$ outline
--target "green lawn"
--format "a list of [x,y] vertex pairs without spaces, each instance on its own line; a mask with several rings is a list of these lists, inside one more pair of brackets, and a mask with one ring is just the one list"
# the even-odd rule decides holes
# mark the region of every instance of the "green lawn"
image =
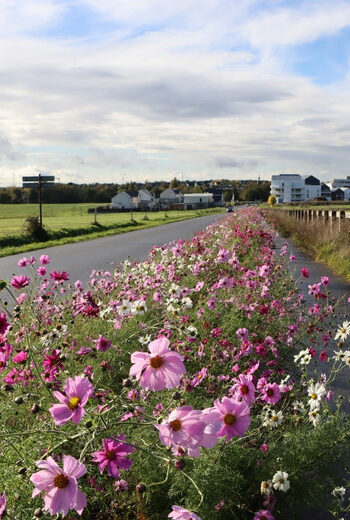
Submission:
[[133,212],[133,223],[130,212],[125,213],[97,214],[97,220],[98,226],[93,225],[94,219],[94,214],[87,214],[87,208],[99,206],[95,204],[55,204],[43,206],[43,224],[49,233],[49,240],[45,242],[33,242],[24,234],[23,229],[25,218],[31,215],[38,215],[38,204],[28,204],[14,205],[6,204],[0,204],[0,242],[2,242],[0,249],[0,257],[41,248],[99,238],[104,236],[128,232],[133,230],[157,226],[172,222],[225,211],[221,208],[217,208],[197,210],[149,212],[145,218],[145,212]]

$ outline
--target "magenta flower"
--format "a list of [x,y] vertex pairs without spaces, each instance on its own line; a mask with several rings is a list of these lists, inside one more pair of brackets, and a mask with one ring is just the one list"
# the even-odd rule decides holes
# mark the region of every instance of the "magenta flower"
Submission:
[[4,492],[2,496],[0,493],[0,518],[2,517],[4,512],[5,512],[6,506],[6,493]]
[[181,376],[187,372],[182,360],[182,356],[168,348],[170,342],[164,335],[159,338],[151,342],[148,347],[151,354],[144,352],[134,352],[131,356],[131,362],[135,364],[130,368],[130,376],[135,378],[140,381],[140,386],[145,389],[156,391],[166,389],[174,388],[180,384]]
[[9,325],[8,321],[7,323],[7,318],[6,314],[2,313],[0,313],[0,334],[4,334],[6,331]]
[[26,361],[27,357],[27,352],[23,351],[21,351],[15,355],[12,359],[13,362],[16,363],[20,364],[23,363],[23,365]]
[[192,512],[188,511],[188,510],[176,505],[171,506],[173,510],[168,516],[168,518],[170,518],[174,520],[201,520],[199,516]]
[[48,255],[44,254],[40,256],[39,260],[42,265],[48,265],[50,262],[50,257]]
[[260,511],[255,513],[254,518],[253,520],[275,520],[275,518],[271,513],[270,511],[266,510],[260,510]]
[[69,274],[64,271],[60,272],[53,270],[50,274],[50,278],[55,281],[59,282],[63,282],[64,281],[69,280]]
[[76,424],[80,422],[85,413],[85,409],[84,406],[89,398],[94,393],[94,388],[91,382],[86,377],[77,376],[73,379],[68,377],[65,384],[65,395],[58,391],[54,391],[54,396],[59,400],[61,404],[54,404],[49,410],[56,425],[64,425],[70,418]]
[[204,433],[207,423],[204,421],[202,412],[198,410],[193,410],[192,406],[182,406],[172,411],[166,420],[161,425],[155,425],[159,432],[159,436],[162,443],[168,447],[172,446],[176,448],[179,446],[184,449],[196,450],[200,446],[203,439]]
[[309,278],[310,273],[308,269],[305,267],[301,268],[301,272],[300,270],[302,276],[305,278]]
[[126,439],[125,435],[121,435],[115,438],[117,439],[107,438],[103,440],[103,451],[98,451],[93,453],[93,460],[98,463],[99,469],[101,474],[103,473],[105,468],[107,467],[107,472],[109,476],[117,479],[120,475],[120,469],[124,470],[128,470],[134,462],[126,457],[135,450],[135,448],[123,442],[118,442],[118,440],[125,441]]
[[35,488],[32,495],[33,498],[43,492],[44,494],[43,498],[45,504],[44,509],[49,512],[51,516],[61,513],[64,517],[70,509],[74,509],[80,516],[87,502],[85,495],[78,489],[77,480],[86,473],[86,469],[84,465],[71,456],[67,455],[63,455],[63,471],[57,464],[52,457],[36,462],[37,467],[42,470],[31,475],[30,480],[34,484]]
[[278,385],[275,383],[267,383],[262,390],[262,395],[261,399],[269,404],[275,404],[280,400],[281,396],[280,390]]
[[20,276],[14,276],[12,280],[11,281],[11,285],[16,289],[21,289],[29,285],[30,280],[27,276],[23,275],[18,275]]
[[220,403],[219,399],[215,401],[213,411],[219,412],[219,419],[221,426],[217,434],[218,437],[222,437],[226,436],[226,443],[234,436],[243,436],[245,432],[248,428],[250,423],[250,418],[249,416],[250,410],[245,402],[239,402],[234,399],[225,396]]
[[96,341],[95,339],[94,342],[96,345],[96,349],[103,352],[107,351],[112,345],[111,341],[110,341],[102,336],[103,335],[99,335],[99,337]]
[[45,267],[41,266],[39,268],[38,266],[37,272],[38,276],[45,276],[46,272],[47,274],[47,269]]

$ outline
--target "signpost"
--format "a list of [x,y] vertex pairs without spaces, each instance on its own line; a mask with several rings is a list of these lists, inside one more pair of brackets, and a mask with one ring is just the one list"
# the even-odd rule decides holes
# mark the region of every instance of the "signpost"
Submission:
[[22,188],[37,188],[39,191],[39,215],[40,225],[42,228],[42,188],[51,188],[55,186],[55,176],[43,175],[39,174],[36,176],[26,176],[22,177]]

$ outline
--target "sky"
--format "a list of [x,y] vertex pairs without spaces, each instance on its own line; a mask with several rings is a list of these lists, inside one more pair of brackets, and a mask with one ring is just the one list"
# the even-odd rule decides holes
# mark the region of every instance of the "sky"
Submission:
[[139,0],[0,0],[0,186],[21,185],[22,175],[53,174],[58,181],[78,183],[144,181],[180,179],[270,179],[272,173],[291,173],[312,174],[323,180],[350,175],[350,0]]

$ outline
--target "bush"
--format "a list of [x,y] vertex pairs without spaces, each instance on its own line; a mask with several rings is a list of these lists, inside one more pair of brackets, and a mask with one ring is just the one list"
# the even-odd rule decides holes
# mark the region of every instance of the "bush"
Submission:
[[30,216],[26,218],[24,225],[24,230],[34,241],[41,242],[48,241],[49,237],[48,233],[45,228],[41,225],[37,216]]

